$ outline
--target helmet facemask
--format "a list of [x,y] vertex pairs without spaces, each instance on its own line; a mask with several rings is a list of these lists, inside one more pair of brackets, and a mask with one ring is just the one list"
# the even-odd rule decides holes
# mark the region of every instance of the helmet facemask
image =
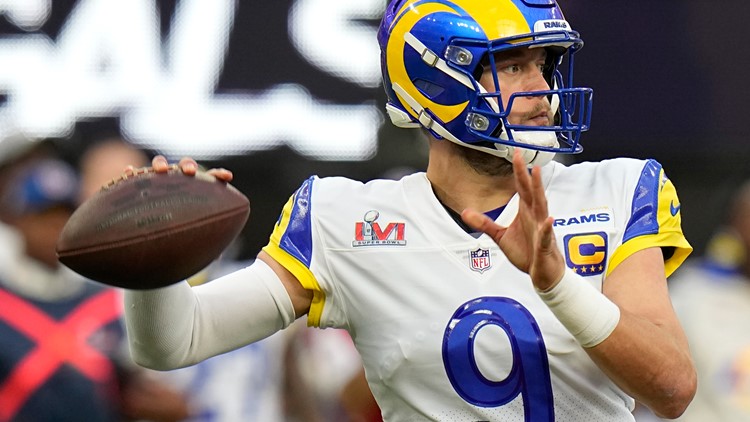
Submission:
[[[573,59],[575,53],[582,45],[574,43],[565,47],[529,41],[510,45],[515,40],[504,40],[496,45],[490,44],[480,66],[472,71],[472,79],[476,82],[486,69],[492,72],[494,90],[489,91],[477,82],[475,86],[477,93],[474,101],[469,103],[469,111],[465,122],[468,132],[474,136],[475,140],[472,144],[498,150],[493,144],[524,148],[551,153],[579,153],[583,149],[578,142],[582,132],[588,130],[590,118],[592,92],[591,88],[560,88],[572,85]],[[545,48],[547,52],[543,73],[544,78],[550,88],[543,90],[518,92],[511,94],[504,106],[495,61],[496,54],[516,48]],[[521,98],[545,96],[550,105],[554,123],[549,126],[534,126],[510,123],[509,119],[515,103]],[[567,31],[551,35],[568,37]],[[559,70],[564,64],[566,68],[566,76]],[[461,45],[466,40],[455,40],[455,44]],[[517,38],[529,38],[523,36]]]

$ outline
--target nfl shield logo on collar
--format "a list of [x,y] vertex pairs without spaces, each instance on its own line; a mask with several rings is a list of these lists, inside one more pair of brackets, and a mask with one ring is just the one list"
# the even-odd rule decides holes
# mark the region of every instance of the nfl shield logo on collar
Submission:
[[483,272],[491,267],[490,255],[490,251],[487,249],[477,248],[479,249],[470,252],[470,268],[474,271]]

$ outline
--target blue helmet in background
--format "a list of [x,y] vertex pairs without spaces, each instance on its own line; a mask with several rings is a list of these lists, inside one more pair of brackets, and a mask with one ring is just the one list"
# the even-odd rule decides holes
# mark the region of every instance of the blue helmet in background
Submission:
[[[388,96],[387,111],[395,126],[410,128],[425,127],[435,137],[509,159],[516,147],[521,148],[527,163],[543,165],[557,153],[579,153],[582,149],[579,142],[581,132],[588,130],[593,93],[591,88],[573,87],[573,56],[584,45],[578,33],[573,31],[554,0],[393,0],[387,8],[378,32],[384,87]],[[499,88],[489,92],[478,83],[485,66],[495,72],[494,55],[505,50],[519,48],[546,48],[547,58],[544,74],[550,90],[521,92],[510,95],[504,108]],[[552,126],[512,125],[507,118],[517,98],[547,96],[556,119]]]

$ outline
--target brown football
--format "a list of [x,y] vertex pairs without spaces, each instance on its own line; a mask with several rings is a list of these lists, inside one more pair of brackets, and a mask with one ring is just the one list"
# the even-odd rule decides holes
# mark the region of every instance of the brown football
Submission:
[[156,173],[149,169],[140,169],[133,175],[114,181],[81,205],[67,222],[57,242],[57,252],[59,261],[76,272],[90,279],[113,286],[131,289],[152,289],[172,284],[196,274],[217,258],[238,235],[248,219],[250,208],[248,198],[231,185],[218,180],[203,171],[194,176],[187,176],[173,166],[167,173]]

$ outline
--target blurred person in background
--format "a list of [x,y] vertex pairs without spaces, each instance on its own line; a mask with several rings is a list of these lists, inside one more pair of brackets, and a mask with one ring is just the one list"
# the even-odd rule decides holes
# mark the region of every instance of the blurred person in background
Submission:
[[368,386],[360,357],[348,332],[340,329],[317,330],[306,326],[306,319],[302,318],[292,325],[293,341],[289,358],[291,365],[298,367],[298,378],[288,380],[310,386],[317,413],[326,421],[367,422],[382,422],[380,410]]
[[[58,263],[54,247],[60,233],[79,202],[79,180],[74,169],[67,163],[58,158],[51,144],[27,142],[17,154],[0,165],[0,421],[58,422],[75,421],[120,421],[130,419],[161,421],[176,421],[185,416],[186,407],[180,396],[138,377],[132,377],[123,362],[124,333],[120,292],[86,280]],[[134,399],[128,393],[150,391],[148,401]]]
[[670,293],[676,311],[686,332],[694,358],[699,378],[697,393],[693,401],[679,420],[691,422],[717,421],[726,422],[750,421],[750,332],[747,323],[750,319],[750,188],[750,179],[732,194],[724,221],[710,240],[703,257],[693,259],[670,280]]
[[122,175],[118,170],[124,168],[128,165],[145,166],[150,163],[150,154],[118,137],[110,136],[99,140],[95,140],[85,148],[78,162],[81,184],[79,194],[79,202],[83,202],[91,197],[110,181]]

